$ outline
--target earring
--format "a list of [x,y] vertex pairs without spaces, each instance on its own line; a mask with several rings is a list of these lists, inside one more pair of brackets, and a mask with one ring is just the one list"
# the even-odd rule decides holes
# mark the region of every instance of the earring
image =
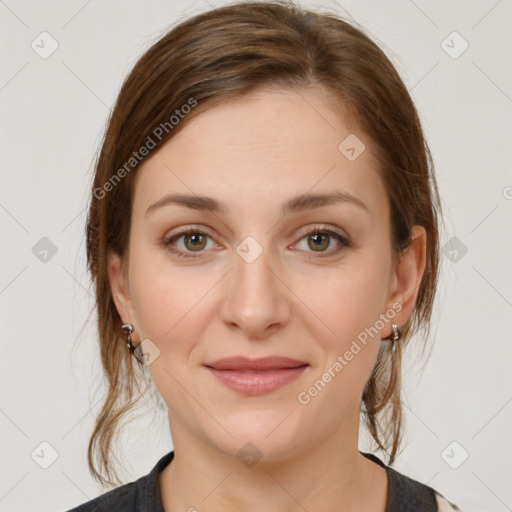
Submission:
[[382,339],[386,340],[390,340],[393,344],[401,338],[402,331],[402,328],[397,326],[396,324],[392,323],[392,333],[387,337]]
[[127,339],[126,337],[127,345],[127,346],[131,353],[133,353],[135,349],[135,347],[132,342],[131,335],[134,331],[132,324],[128,323],[123,325],[122,324],[122,328],[127,334]]

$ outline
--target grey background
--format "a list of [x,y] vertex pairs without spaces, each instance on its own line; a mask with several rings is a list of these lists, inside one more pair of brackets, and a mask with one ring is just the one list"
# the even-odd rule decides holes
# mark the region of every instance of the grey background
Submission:
[[[0,378],[1,511],[62,511],[100,494],[86,467],[86,445],[103,391],[98,386],[100,371],[96,343],[91,286],[85,270],[84,222],[91,167],[109,112],[124,77],[141,53],[179,19],[225,3],[219,0],[183,1],[32,1],[0,0],[0,24],[2,35],[0,82],[1,136],[0,216],[2,237],[0,288],[1,333]],[[348,1],[326,2],[303,1],[304,6],[324,6],[360,23],[393,60],[416,102],[433,153],[446,216],[446,229],[441,236],[445,250],[431,356],[423,370],[424,359],[411,353],[407,358],[405,376],[407,444],[395,467],[439,490],[467,511],[512,511],[512,489],[510,485],[512,386],[510,375],[512,318],[512,180],[511,163],[512,101],[511,42],[512,1],[508,0],[440,0]],[[119,445],[126,458],[125,482],[146,474],[172,446],[165,415],[148,400],[145,414],[131,424]],[[59,47],[44,59],[54,41]]]

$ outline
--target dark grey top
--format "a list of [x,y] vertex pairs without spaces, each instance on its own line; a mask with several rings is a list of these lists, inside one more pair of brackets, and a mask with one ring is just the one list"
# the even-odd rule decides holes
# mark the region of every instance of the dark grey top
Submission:
[[[133,482],[125,484],[73,509],[67,512],[164,512],[160,496],[159,476],[165,467],[173,460],[175,451],[171,451],[159,460],[150,473]],[[383,463],[379,458],[372,454],[361,452],[365,457],[385,468],[388,476],[388,494],[385,512],[439,512],[459,509],[446,501],[433,489],[396,471]]]

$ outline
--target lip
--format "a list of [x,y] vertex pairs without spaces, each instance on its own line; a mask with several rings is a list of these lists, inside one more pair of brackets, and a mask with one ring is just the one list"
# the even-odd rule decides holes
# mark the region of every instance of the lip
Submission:
[[285,357],[277,356],[272,356],[252,359],[244,356],[234,356],[230,357],[226,357],[210,363],[205,363],[205,366],[218,370],[237,370],[241,371],[248,370],[275,370],[296,368],[307,364],[306,362]]
[[276,390],[296,380],[310,366],[306,362],[284,357],[270,357],[251,359],[240,356],[221,359],[204,365],[222,384],[242,394],[249,396],[254,396],[266,394]]

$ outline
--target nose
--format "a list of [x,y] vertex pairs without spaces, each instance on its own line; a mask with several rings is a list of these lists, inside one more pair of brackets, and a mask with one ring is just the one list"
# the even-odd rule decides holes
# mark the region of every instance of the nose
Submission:
[[288,296],[290,292],[279,275],[277,265],[273,265],[268,250],[264,249],[262,253],[253,261],[244,258],[237,253],[233,255],[234,262],[233,269],[229,273],[221,310],[222,321],[232,329],[239,329],[246,338],[254,340],[262,340],[286,325],[289,321],[291,314]]

